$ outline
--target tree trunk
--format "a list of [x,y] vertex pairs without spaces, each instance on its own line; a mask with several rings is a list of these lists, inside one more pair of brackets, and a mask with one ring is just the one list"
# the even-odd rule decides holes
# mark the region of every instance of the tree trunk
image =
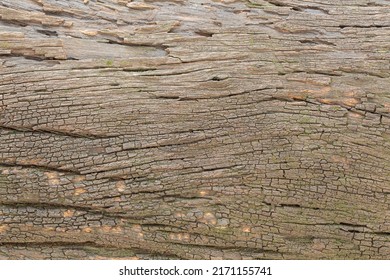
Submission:
[[385,259],[390,257],[390,6],[386,0],[248,0],[169,0],[83,0],[62,1],[48,0],[0,0],[0,258],[7,259],[265,259]]

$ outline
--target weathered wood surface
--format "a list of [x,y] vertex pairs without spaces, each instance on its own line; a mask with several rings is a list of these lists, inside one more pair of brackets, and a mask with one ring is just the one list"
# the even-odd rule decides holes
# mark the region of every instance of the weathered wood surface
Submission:
[[111,0],[82,1],[26,0],[0,0],[0,259],[165,258],[202,259],[257,259],[390,258],[390,1],[376,0],[273,0],[227,1],[195,0],[147,1]]

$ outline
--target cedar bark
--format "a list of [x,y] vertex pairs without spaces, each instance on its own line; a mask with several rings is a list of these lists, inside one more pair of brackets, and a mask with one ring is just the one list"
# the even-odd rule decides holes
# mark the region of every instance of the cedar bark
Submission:
[[0,258],[9,259],[389,259],[390,254],[390,4],[384,0],[252,0],[248,1],[230,0],[160,0],[79,0],[65,1],[43,0],[0,0]]

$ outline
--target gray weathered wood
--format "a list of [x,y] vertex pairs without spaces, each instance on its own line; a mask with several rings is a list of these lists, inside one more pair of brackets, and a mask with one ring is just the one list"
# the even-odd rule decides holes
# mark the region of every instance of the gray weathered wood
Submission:
[[43,0],[0,0],[0,259],[96,259],[101,258],[268,259],[388,259],[390,254],[390,0],[320,0],[180,1],[79,0],[65,1]]

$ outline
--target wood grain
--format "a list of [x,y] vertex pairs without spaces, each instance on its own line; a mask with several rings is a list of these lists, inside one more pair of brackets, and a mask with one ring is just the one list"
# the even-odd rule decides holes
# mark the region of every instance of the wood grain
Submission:
[[269,0],[181,1],[77,0],[65,1],[43,0],[0,0],[0,259],[342,259],[389,259],[390,250],[390,1],[378,0]]

